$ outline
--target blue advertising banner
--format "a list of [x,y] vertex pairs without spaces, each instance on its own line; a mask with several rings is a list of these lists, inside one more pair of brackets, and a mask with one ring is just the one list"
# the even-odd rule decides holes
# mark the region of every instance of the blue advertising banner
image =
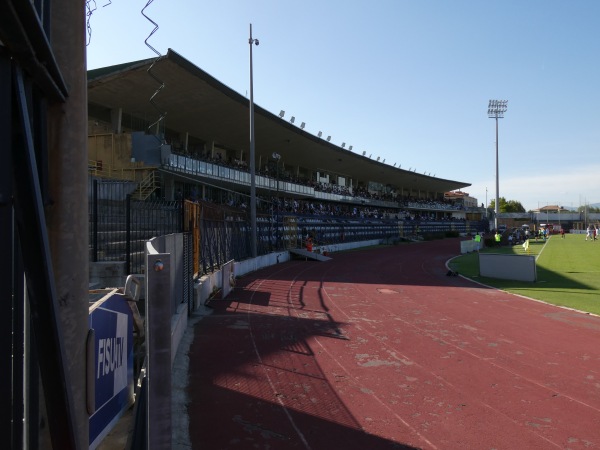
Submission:
[[95,412],[89,417],[89,448],[94,449],[110,431],[125,410],[133,404],[133,392],[134,388],[133,371],[133,316],[124,296],[118,293],[113,293],[90,306],[89,327],[95,331],[95,340],[94,344],[95,352],[94,366],[95,394]]

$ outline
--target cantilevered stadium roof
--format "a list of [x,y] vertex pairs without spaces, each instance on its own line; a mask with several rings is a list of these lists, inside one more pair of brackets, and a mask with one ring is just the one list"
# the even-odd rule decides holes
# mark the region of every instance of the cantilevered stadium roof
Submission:
[[[91,107],[109,110],[121,108],[124,113],[152,122],[161,116],[150,100],[160,85],[154,77],[163,81],[164,87],[152,100],[165,113],[166,128],[176,132],[189,134],[207,142],[213,141],[231,149],[242,150],[249,156],[249,100],[220,82],[169,48],[168,53],[155,61],[155,58],[88,71],[88,101]],[[440,193],[467,187],[469,183],[437,178],[394,167],[340,147],[303,130],[255,104],[255,151],[257,159],[262,155],[263,161],[275,152],[279,153],[286,167],[305,167],[313,170],[320,169],[350,177],[357,182],[377,181],[385,185],[389,184],[400,189]],[[155,62],[151,76],[147,70]]]

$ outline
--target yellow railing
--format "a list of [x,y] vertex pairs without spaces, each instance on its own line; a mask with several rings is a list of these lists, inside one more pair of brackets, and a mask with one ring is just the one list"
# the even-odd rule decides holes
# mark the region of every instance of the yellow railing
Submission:
[[139,183],[137,188],[132,195],[135,199],[145,200],[160,186],[160,180],[157,174],[156,167],[152,166],[143,166],[143,163],[132,163],[131,167],[114,168],[109,165],[104,164],[100,161],[88,160],[88,171],[89,175],[105,179],[130,181]]
[[102,163],[102,161],[88,160],[88,171],[89,175],[104,178],[131,181],[142,181],[147,175],[147,173],[155,171],[156,167],[154,166],[145,166],[141,163],[131,163],[131,166],[116,168],[106,164]]
[[146,200],[159,186],[159,178],[156,170],[152,170],[147,174],[145,178],[140,181],[137,188],[133,193],[133,197],[140,200]]

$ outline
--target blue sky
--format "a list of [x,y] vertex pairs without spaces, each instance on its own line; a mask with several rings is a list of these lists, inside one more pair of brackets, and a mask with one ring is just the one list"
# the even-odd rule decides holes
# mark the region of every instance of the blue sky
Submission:
[[[496,1],[474,0],[330,0],[324,1],[242,0],[153,0],[144,11],[160,27],[147,41],[163,55],[171,48],[243,96],[249,92],[249,23],[261,44],[253,49],[254,103],[276,114],[283,109],[298,122],[306,122],[306,131],[332,136],[332,143],[352,145],[355,152],[371,154],[416,171],[472,184],[466,191],[481,203],[495,198],[495,121],[486,115],[489,99],[508,99],[508,110],[499,123],[500,196],[521,202],[527,210],[554,203],[569,207],[600,202],[600,0],[512,0]],[[149,1],[108,0],[98,2],[90,18],[91,36],[88,48],[88,69],[92,69],[156,56],[144,43],[154,27],[140,12]]]

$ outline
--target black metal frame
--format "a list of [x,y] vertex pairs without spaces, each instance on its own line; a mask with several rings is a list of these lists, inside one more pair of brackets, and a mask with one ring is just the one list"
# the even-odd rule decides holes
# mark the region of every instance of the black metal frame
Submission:
[[[12,417],[22,417],[22,402],[11,401],[14,379],[19,375],[13,372],[13,366],[22,366],[23,360],[23,352],[18,350],[22,346],[23,334],[15,329],[20,323],[14,315],[16,298],[22,298],[22,291],[16,293],[16,270],[0,270],[0,284],[3,288],[0,293],[0,379],[5,381],[0,384],[0,435],[10,438],[9,442],[13,449],[13,442],[21,436]],[[5,151],[2,156],[4,163],[0,165],[0,253],[5,261],[9,261],[14,264],[15,247],[11,199],[12,195],[12,151]],[[0,133],[9,141],[4,143],[11,149],[12,83],[12,73],[10,60],[4,55],[0,55]],[[13,359],[14,349],[18,349]]]
[[[38,370],[42,384],[52,447],[69,450],[76,448],[73,399],[67,366],[63,339],[57,316],[58,304],[43,206],[48,202],[48,154],[46,130],[46,110],[48,103],[63,102],[68,92],[53,54],[48,38],[50,0],[26,1],[0,0],[0,98],[0,129],[4,138],[0,182],[0,253],[6,263],[0,273],[3,288],[0,297],[0,352],[2,356],[0,367],[0,430],[4,443],[15,449],[22,448],[24,440],[30,448],[37,448],[39,419]],[[29,436],[23,436],[23,421],[29,423]],[[25,381],[27,385],[27,409],[23,394]],[[25,367],[30,377],[24,381]],[[29,315],[25,314],[26,301],[29,307]],[[31,341],[31,349],[24,344]]]
[[31,113],[28,105],[24,78],[20,68],[15,66],[13,70],[14,80],[14,91],[19,123],[15,124],[19,132],[15,138],[13,149],[13,164],[15,188],[14,195],[14,209],[16,222],[20,244],[24,270],[27,280],[27,291],[33,327],[33,335],[38,352],[52,441],[55,448],[75,449],[74,415],[71,385],[66,368],[66,358],[63,339],[57,316],[58,304],[45,218],[31,123]]

